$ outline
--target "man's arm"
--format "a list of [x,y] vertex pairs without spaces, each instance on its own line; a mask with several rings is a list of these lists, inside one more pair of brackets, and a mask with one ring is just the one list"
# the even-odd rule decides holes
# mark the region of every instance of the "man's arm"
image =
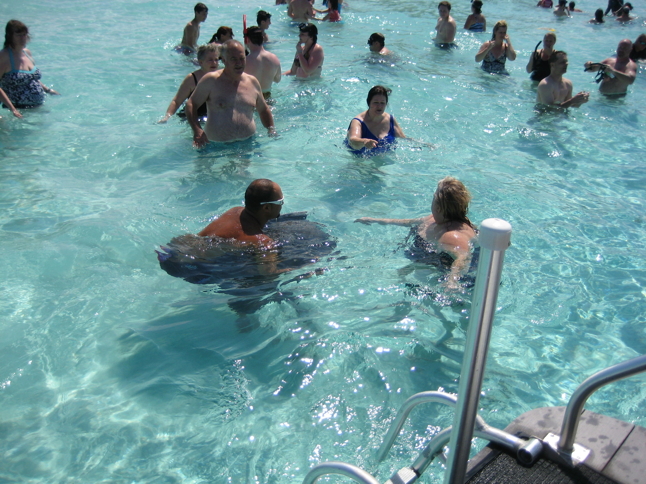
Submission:
[[613,66],[608,65],[606,68],[606,72],[608,71],[612,72],[614,76],[626,83],[631,84],[635,82],[636,76],[636,64],[633,62],[628,62],[625,72],[620,71],[616,70]]
[[197,113],[198,108],[208,100],[210,90],[213,86],[213,78],[207,73],[200,81],[186,103],[185,111],[187,118],[187,120],[193,131],[193,145],[198,148],[206,145],[209,141],[198,120]]
[[281,80],[282,76],[281,71],[281,67],[280,62],[276,56],[276,60],[275,75],[273,81],[275,83],[279,83]]
[[265,100],[259,83],[255,77],[250,76],[253,84],[256,89],[257,93],[256,102],[256,109],[263,125],[268,131],[268,135],[272,136],[276,134],[273,116]]
[[452,20],[448,22],[447,21],[447,26],[445,32],[445,37],[447,41],[448,42],[453,42],[457,29],[457,25],[455,21],[456,20]]
[[198,32],[197,28],[193,26],[192,22],[189,22],[185,27],[183,34],[182,44],[190,47],[194,49],[197,45],[198,36]]

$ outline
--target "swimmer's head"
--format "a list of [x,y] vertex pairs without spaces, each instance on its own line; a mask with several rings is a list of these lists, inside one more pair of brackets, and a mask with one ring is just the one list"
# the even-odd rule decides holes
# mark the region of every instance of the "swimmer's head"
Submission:
[[471,200],[471,195],[463,183],[452,177],[446,177],[438,183],[437,188],[433,197],[432,210],[434,215],[439,214],[447,221],[459,221],[472,225],[467,216],[469,203]]
[[640,34],[634,43],[635,50],[640,52],[645,49],[646,49],[646,34]]
[[380,52],[385,45],[385,36],[381,33],[374,33],[370,35],[367,43],[370,45],[370,50],[376,52]]
[[216,32],[211,39],[209,43],[215,42],[219,43],[223,43],[233,38],[234,34],[232,28],[227,26],[220,26]]
[[629,57],[630,54],[632,50],[632,41],[629,39],[624,39],[619,42],[617,49],[617,57],[626,59],[625,58]]
[[483,2],[479,0],[474,0],[472,3],[472,11],[476,14],[481,14],[481,10],[483,5]]
[[495,23],[492,34],[492,40],[495,40],[497,31],[502,28],[508,29],[508,25],[506,21],[505,20],[501,20]]
[[553,32],[547,32],[544,36],[543,42],[545,47],[549,48],[550,49],[556,44],[557,38],[556,34]]
[[280,201],[283,197],[282,191],[279,185],[272,181],[267,179],[256,179],[248,186],[245,192],[245,208],[253,212],[256,212],[266,207],[266,209],[272,209],[277,212],[276,216],[271,218],[276,218],[280,212],[280,208],[283,204],[271,203]]
[[300,33],[304,33],[308,35],[313,41],[314,44],[318,43],[317,42],[318,29],[317,28],[314,24],[310,23],[303,23],[299,24],[299,29]]
[[381,95],[385,97],[386,99],[386,104],[388,101],[388,97],[392,92],[392,90],[380,85],[377,85],[370,89],[370,90],[367,97],[367,103],[369,107],[373,97],[377,95]]
[[566,7],[567,5],[567,0],[559,0],[559,6],[562,7]]
[[194,7],[194,11],[196,15],[203,12],[208,12],[208,7],[203,3],[197,3]]
[[576,5],[574,1],[570,1],[568,5],[568,7],[572,12],[575,8],[575,4]]
[[220,57],[220,47],[218,44],[210,43],[205,45],[200,46],[197,51],[197,59],[200,64],[205,60],[206,60],[209,54],[215,54],[214,60],[217,68],[217,62]]
[[595,20],[600,23],[603,23],[604,21],[604,13],[603,9],[600,8],[595,11]]
[[241,52],[244,58],[245,51],[244,47],[239,41],[231,39],[224,43],[221,47],[221,59],[225,64],[225,68],[229,64],[232,57]]
[[6,25],[5,33],[5,37],[4,48],[14,47],[14,34],[27,34],[27,40],[30,40],[28,28],[25,24],[18,20],[10,20]]
[[266,21],[270,21],[271,17],[271,14],[263,10],[260,10],[257,14],[257,25],[262,27],[262,23]]
[[449,13],[451,9],[451,3],[445,0],[442,0],[438,5],[438,10],[442,8],[440,7],[446,7]]
[[263,32],[261,28],[257,26],[248,27],[245,36],[245,41],[249,41],[252,44],[260,46],[263,45],[264,38],[263,37]]
[[560,74],[561,75],[567,72],[568,62],[567,53],[563,51],[557,50],[550,55],[549,60],[550,68],[551,72]]

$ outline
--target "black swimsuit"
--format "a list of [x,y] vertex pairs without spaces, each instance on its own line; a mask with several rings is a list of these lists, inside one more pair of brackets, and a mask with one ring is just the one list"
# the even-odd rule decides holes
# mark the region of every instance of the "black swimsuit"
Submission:
[[[200,119],[206,118],[207,116],[207,108],[206,103],[205,103],[198,107],[197,113],[197,117]],[[177,115],[182,118],[186,118],[185,107],[184,107],[179,111],[178,110]],[[197,77],[196,79],[195,73],[191,73],[194,79],[196,85],[197,87],[198,82]],[[188,97],[190,97],[194,91],[196,89],[193,89],[189,95]]]

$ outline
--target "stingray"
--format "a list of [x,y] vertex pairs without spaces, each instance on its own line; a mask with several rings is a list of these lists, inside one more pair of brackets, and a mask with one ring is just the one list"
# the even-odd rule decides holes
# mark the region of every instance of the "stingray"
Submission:
[[[157,253],[160,265],[169,275],[180,278],[194,284],[217,285],[217,291],[236,297],[228,301],[229,306],[240,314],[250,314],[269,301],[264,297],[276,292],[279,282],[279,274],[268,274],[260,255],[260,250],[253,247],[243,248],[234,246],[221,239],[187,234],[174,238]],[[336,247],[336,240],[324,231],[324,225],[306,220],[308,212],[294,212],[270,221],[264,228],[264,232],[276,242],[274,249],[276,256],[272,263],[278,271],[286,269],[295,270],[314,263],[331,253]],[[283,299],[289,295],[278,293],[272,300]],[[310,275],[309,272],[294,279],[299,280]]]

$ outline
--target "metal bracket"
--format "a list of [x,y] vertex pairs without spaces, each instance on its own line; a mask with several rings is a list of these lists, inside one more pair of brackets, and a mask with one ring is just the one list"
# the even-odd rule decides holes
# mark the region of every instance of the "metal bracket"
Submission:
[[568,453],[564,453],[563,451],[559,450],[558,445],[560,440],[560,436],[550,432],[543,440],[544,443],[548,444],[550,448],[556,452],[560,456],[568,461],[572,466],[576,466],[584,461],[589,455],[591,451],[579,444],[574,443],[572,452]]

